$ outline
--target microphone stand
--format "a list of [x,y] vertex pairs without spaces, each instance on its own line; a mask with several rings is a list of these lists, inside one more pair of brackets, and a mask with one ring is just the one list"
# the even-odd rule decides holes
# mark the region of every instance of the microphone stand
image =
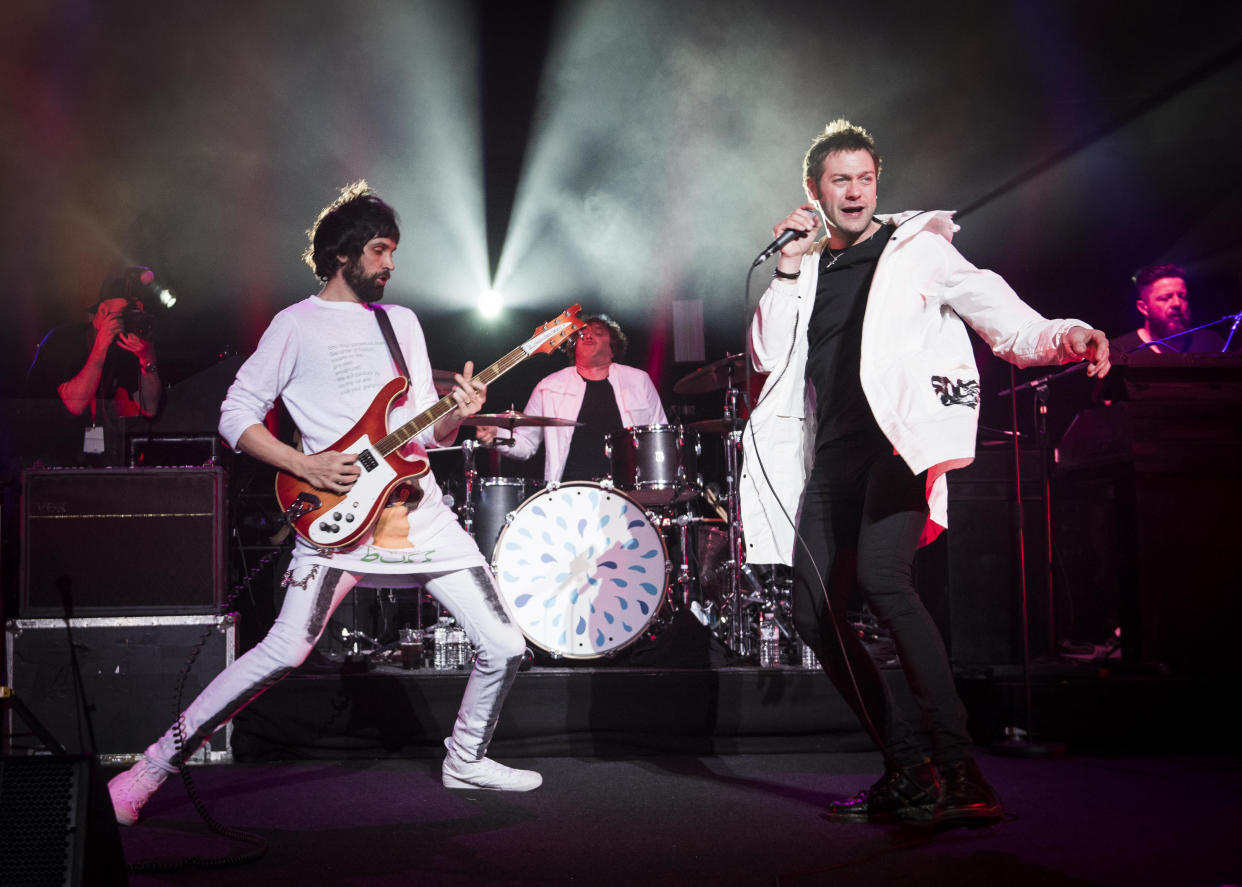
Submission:
[[1163,338],[1144,342],[1124,353],[1133,354],[1156,345],[1160,345],[1229,320],[1233,321],[1228,335],[1219,353],[1225,353],[1228,349],[1239,326],[1242,322],[1242,313],[1226,315],[1211,322],[1170,335]]
[[1020,435],[1018,427],[1016,393],[1029,389],[1035,391],[1038,447],[1044,503],[1044,522],[1046,541],[1043,569],[1048,599],[1048,644],[1050,652],[1055,652],[1055,635],[1052,551],[1052,513],[1048,459],[1047,411],[1049,383],[1085,371],[1087,364],[1083,362],[1070,367],[1027,382],[1020,386],[1015,384],[1015,368],[1010,364],[1010,387],[998,393],[1000,397],[1010,396],[1014,457],[1015,485],[1015,502],[1019,559],[1019,583],[1021,603],[1023,690],[1025,736],[1019,736],[1015,728],[1006,728],[1006,738],[994,746],[998,753],[1024,757],[1058,757],[1067,754],[1066,745],[1058,742],[1034,743],[1032,694],[1031,685],[1030,616],[1028,591],[1025,525],[1022,489]]

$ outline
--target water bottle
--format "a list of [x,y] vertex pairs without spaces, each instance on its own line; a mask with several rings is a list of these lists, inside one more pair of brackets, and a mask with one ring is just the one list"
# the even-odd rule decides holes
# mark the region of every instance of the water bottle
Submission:
[[779,666],[781,658],[779,630],[774,613],[765,610],[760,613],[759,636],[759,666],[766,668]]
[[433,667],[440,670],[453,668],[454,664],[449,644],[449,635],[452,621],[449,617],[441,616],[437,621],[433,635]]
[[448,633],[448,640],[450,668],[462,669],[468,664],[470,655],[469,645],[464,630],[457,626],[453,626]]

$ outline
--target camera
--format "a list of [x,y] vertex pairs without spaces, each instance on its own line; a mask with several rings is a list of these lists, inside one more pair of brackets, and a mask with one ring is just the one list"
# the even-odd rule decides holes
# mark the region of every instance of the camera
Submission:
[[122,311],[121,315],[123,332],[127,334],[132,334],[149,341],[153,338],[155,327],[155,316],[144,311],[140,302],[136,299],[130,301]]

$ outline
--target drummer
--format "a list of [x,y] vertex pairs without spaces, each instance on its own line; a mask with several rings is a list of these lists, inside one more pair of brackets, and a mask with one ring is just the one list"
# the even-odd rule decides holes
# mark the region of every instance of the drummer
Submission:
[[[548,375],[537,384],[523,412],[530,415],[578,421],[577,427],[519,427],[513,430],[513,443],[503,453],[512,458],[526,460],[536,453],[541,442],[545,448],[545,479],[549,481],[596,480],[610,475],[611,463],[605,452],[605,437],[628,427],[666,424],[666,415],[653,382],[645,371],[614,362],[624,357],[628,342],[620,326],[605,314],[584,319],[587,325],[574,337],[574,365]],[[476,431],[479,440],[490,445],[497,436],[497,427],[480,426]]]

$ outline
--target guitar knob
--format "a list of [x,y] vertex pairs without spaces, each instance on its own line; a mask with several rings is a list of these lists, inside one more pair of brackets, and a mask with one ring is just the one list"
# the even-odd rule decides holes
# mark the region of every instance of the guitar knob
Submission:
[[321,531],[325,531],[326,532],[330,530],[330,525],[325,521],[321,521],[318,527]]
[[345,515],[345,519],[347,523],[351,523],[355,520],[355,516],[353,513],[349,513]]
[[342,516],[340,512],[338,511],[333,513],[333,518],[338,521],[341,520]]
[[333,534],[339,533],[340,529],[339,525],[333,524],[330,529]]

